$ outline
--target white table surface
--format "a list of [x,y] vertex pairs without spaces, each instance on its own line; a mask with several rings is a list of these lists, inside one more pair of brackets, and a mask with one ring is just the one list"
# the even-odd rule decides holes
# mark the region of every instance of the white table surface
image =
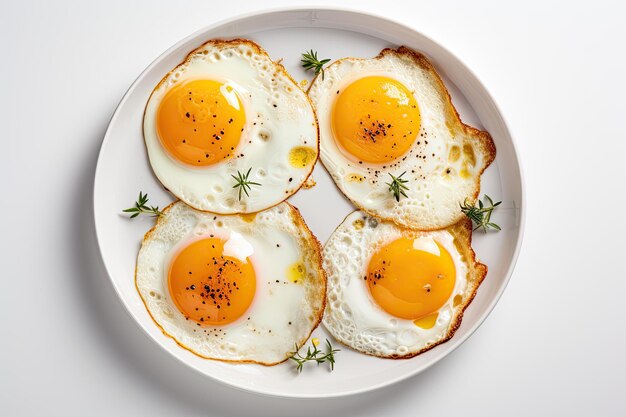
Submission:
[[[626,255],[624,211],[626,204],[626,109],[622,101],[626,93],[626,9],[623,2],[545,2],[457,1],[433,2],[350,1],[342,4],[380,14],[413,26],[447,47],[477,73],[499,104],[517,141],[525,171],[528,207],[525,240],[516,270],[502,299],[481,328],[457,351],[421,375],[373,393],[333,400],[283,400],[244,393],[208,380],[177,362],[147,337],[126,313],[113,291],[97,251],[92,219],[92,183],[97,154],[110,116],[130,83],[155,57],[184,36],[214,21],[263,8],[288,5],[296,2],[272,0],[262,2],[190,0],[184,2],[148,1],[103,1],[91,3],[65,0],[57,2],[6,2],[0,9],[0,182],[2,186],[0,258],[0,416],[172,416],[358,416],[432,416],[623,415],[626,411]],[[339,1],[319,1],[315,5],[336,5]]]

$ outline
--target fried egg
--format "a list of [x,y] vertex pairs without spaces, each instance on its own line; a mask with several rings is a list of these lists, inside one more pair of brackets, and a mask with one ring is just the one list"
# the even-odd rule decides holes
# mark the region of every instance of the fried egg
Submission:
[[399,227],[390,222],[382,222],[360,211],[356,211],[349,215],[330,237],[323,250],[323,265],[328,277],[327,302],[323,323],[338,341],[369,355],[392,358],[407,358],[412,357],[450,339],[460,324],[464,311],[473,298],[487,271],[487,267],[477,261],[471,246],[471,222],[467,218],[445,229],[434,231],[418,231]]
[[[402,226],[424,230],[440,229],[459,221],[463,216],[459,206],[466,200],[474,204],[479,192],[481,174],[495,157],[495,147],[489,134],[463,124],[452,104],[445,86],[433,67],[424,56],[405,47],[385,49],[377,57],[370,59],[347,58],[336,61],[324,70],[324,76],[316,76],[308,92],[316,109],[320,128],[320,158],[341,191],[358,207],[370,214],[385,220],[390,220]],[[389,189],[394,177],[400,178],[402,186],[395,194]]]
[[[273,62],[263,49],[252,41],[239,39],[230,41],[216,40],[210,41],[190,53],[184,61],[164,77],[151,94],[145,110],[143,125],[145,141],[151,166],[157,177],[167,189],[184,202],[196,209],[224,214],[256,212],[278,204],[297,191],[310,175],[318,156],[318,132],[316,116],[308,98],[280,64]],[[237,178],[247,175],[246,179],[251,185],[245,188],[237,187]]]
[[285,361],[297,345],[301,346],[320,322],[324,307],[326,278],[321,266],[320,246],[295,208],[285,202],[260,213],[248,215],[219,215],[198,211],[181,202],[175,202],[166,209],[154,228],[146,234],[139,252],[136,271],[136,287],[149,313],[164,334],[174,339],[179,345],[204,358],[238,362],[251,362],[270,365]]

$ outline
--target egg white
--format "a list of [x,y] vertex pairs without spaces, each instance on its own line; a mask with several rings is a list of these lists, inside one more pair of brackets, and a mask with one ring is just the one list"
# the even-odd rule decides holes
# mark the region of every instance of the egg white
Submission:
[[[246,40],[211,41],[190,53],[186,60],[167,75],[154,90],[146,106],[143,124],[144,137],[152,169],[157,177],[169,191],[183,201],[196,209],[224,214],[256,212],[280,203],[298,190],[312,172],[318,154],[318,131],[315,113],[306,95],[290,77],[281,65],[272,61],[265,51],[253,42]],[[161,144],[157,132],[156,117],[159,105],[169,89],[178,83],[196,79],[209,79],[226,83],[236,91],[243,104],[246,120],[239,145],[234,151],[235,156],[207,167],[190,167],[176,160],[168,154]],[[305,167],[293,166],[289,160],[290,150],[302,146],[310,147],[315,156]],[[248,190],[249,195],[239,200],[238,189],[233,188],[238,171],[244,174],[251,168],[248,180],[262,184]]]
[[[495,157],[495,148],[489,134],[464,125],[453,107],[446,89],[433,67],[424,56],[405,47],[397,49],[384,49],[378,57],[370,59],[345,58],[337,61],[325,69],[323,78],[318,75],[307,92],[316,109],[320,130],[320,159],[341,191],[358,207],[375,216],[403,226],[423,230],[439,229],[457,222],[463,215],[458,206],[466,200],[472,204],[478,196],[480,185],[480,175]],[[338,94],[355,81],[368,76],[384,76],[398,81],[412,91],[420,111],[421,127],[411,148],[407,153],[394,161],[378,164],[360,161],[340,148],[333,136],[332,124],[332,110]],[[397,202],[389,189],[390,175],[398,176],[403,173],[402,178],[408,180],[406,194]],[[462,148],[463,144],[470,144],[475,156],[475,164],[470,166],[463,155],[456,161],[449,160],[450,150],[455,146]],[[467,171],[467,178],[461,178],[460,173],[464,167]]]
[[[138,256],[136,272],[136,285],[149,313],[159,327],[180,345],[201,357],[230,361],[274,364],[283,361],[293,352],[296,345],[302,345],[320,321],[325,301],[325,275],[322,269],[319,244],[304,223],[297,210],[285,202],[258,214],[252,219],[245,219],[240,216],[226,216],[196,211],[180,201],[168,207],[153,229],[146,234]],[[197,239],[208,238],[211,234],[226,241],[224,250],[231,256],[251,260],[256,276],[256,292],[250,307],[237,321],[221,326],[199,326],[192,320],[187,320],[174,303],[168,291],[168,270],[173,256],[181,249]],[[288,270],[299,261],[304,267],[303,279],[296,283],[289,279]]]
[[[401,228],[389,222],[382,222],[360,211],[355,211],[349,215],[330,237],[323,250],[323,265],[328,277],[327,302],[323,323],[337,340],[357,350],[374,356],[404,358],[413,356],[435,346],[450,337],[460,322],[464,308],[469,304],[486,271],[483,264],[476,264],[468,239],[471,232],[467,225],[458,225],[456,229],[449,229],[434,231],[413,231]],[[364,279],[371,257],[382,247],[401,237],[414,238],[416,244],[427,250],[431,247],[437,248],[434,242],[438,243],[450,253],[456,269],[456,280],[451,296],[439,310],[435,325],[428,329],[417,326],[414,321],[396,317],[383,310],[374,300]],[[458,295],[462,301],[455,306],[454,299]]]

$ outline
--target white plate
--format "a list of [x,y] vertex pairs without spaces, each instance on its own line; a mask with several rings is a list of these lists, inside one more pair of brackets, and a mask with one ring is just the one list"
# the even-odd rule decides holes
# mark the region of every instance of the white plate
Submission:
[[[326,397],[347,395],[371,390],[399,381],[422,371],[450,353],[472,334],[493,308],[505,287],[512,272],[521,243],[524,220],[524,197],[521,170],[513,141],[498,108],[480,81],[450,52],[413,29],[382,18],[354,11],[332,10],[291,9],[244,16],[208,27],[179,42],[154,61],[137,79],[120,102],[104,138],[95,175],[94,198],[95,225],[102,257],[116,291],[133,318],[153,340],[182,362],[205,375],[238,388],[271,395],[290,397]],[[504,228],[500,233],[475,233],[474,247],[480,259],[489,266],[488,276],[465,315],[462,325],[452,340],[410,360],[387,360],[362,355],[344,347],[338,355],[335,371],[330,373],[325,366],[312,367],[297,375],[291,362],[272,367],[244,364],[238,365],[203,359],[181,348],[171,339],[163,335],[147,313],[134,285],[134,266],[141,239],[154,222],[150,218],[129,220],[119,212],[134,202],[140,189],[148,193],[152,204],[164,206],[173,200],[153,175],[147,159],[141,128],[144,106],[154,86],[192,50],[207,40],[216,37],[245,37],[260,43],[275,60],[282,58],[287,69],[298,80],[312,78],[299,67],[300,54],[306,49],[315,49],[325,58],[374,57],[383,47],[404,44],[428,55],[446,83],[457,109],[465,122],[488,130],[494,138],[498,157],[483,175],[482,192],[504,201],[492,218]],[[338,191],[322,166],[318,164],[313,175],[318,185],[309,190],[302,190],[289,200],[299,208],[312,230],[323,243],[335,228],[353,208]],[[330,337],[321,326],[313,334],[319,338]]]

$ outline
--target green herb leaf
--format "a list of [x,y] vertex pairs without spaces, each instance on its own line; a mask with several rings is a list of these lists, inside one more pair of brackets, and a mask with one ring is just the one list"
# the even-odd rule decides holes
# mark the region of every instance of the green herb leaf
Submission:
[[251,190],[251,185],[259,186],[263,185],[256,182],[249,181],[248,178],[252,168],[249,168],[247,172],[243,174],[239,171],[237,171],[237,176],[231,175],[232,178],[235,179],[236,183],[232,188],[238,188],[238,195],[239,201],[241,201],[242,195],[242,190],[248,198],[249,194],[248,191]]
[[143,194],[140,190],[139,196],[136,202],[134,207],[132,207],[122,210],[122,212],[129,213],[134,213],[129,217],[132,219],[142,214],[149,214],[155,217],[162,216],[164,213],[159,210],[158,206],[153,206],[149,207],[145,204],[148,202],[148,194]]
[[389,186],[389,190],[393,195],[396,201],[399,202],[401,195],[407,197],[405,190],[409,189],[405,184],[409,182],[408,180],[400,178],[407,172],[403,172],[401,175],[395,176],[390,173],[389,174],[393,181],[385,184]]
[[306,356],[302,356],[298,351],[298,345],[295,346],[295,350],[290,358],[297,363],[296,368],[297,372],[302,372],[305,363],[311,361],[315,361],[318,366],[322,363],[328,362],[330,366],[330,371],[334,370],[335,360],[335,354],[341,350],[339,349],[333,349],[331,344],[326,338],[326,351],[325,353],[318,349],[318,343],[317,338],[313,338],[312,341],[311,346],[307,348]]
[[469,218],[470,218],[475,226],[474,231],[480,228],[482,228],[485,233],[490,228],[498,231],[501,230],[500,226],[490,221],[493,210],[503,202],[501,201],[494,203],[489,196],[485,194],[484,197],[485,202],[478,200],[478,207],[470,205],[466,199],[462,205],[460,204],[461,211]]
[[316,51],[311,50],[302,54],[301,63],[302,67],[306,70],[314,69],[314,72],[316,75],[321,72],[322,76],[322,79],[324,79],[324,73],[323,66],[331,60],[329,59],[318,60],[317,53]]

